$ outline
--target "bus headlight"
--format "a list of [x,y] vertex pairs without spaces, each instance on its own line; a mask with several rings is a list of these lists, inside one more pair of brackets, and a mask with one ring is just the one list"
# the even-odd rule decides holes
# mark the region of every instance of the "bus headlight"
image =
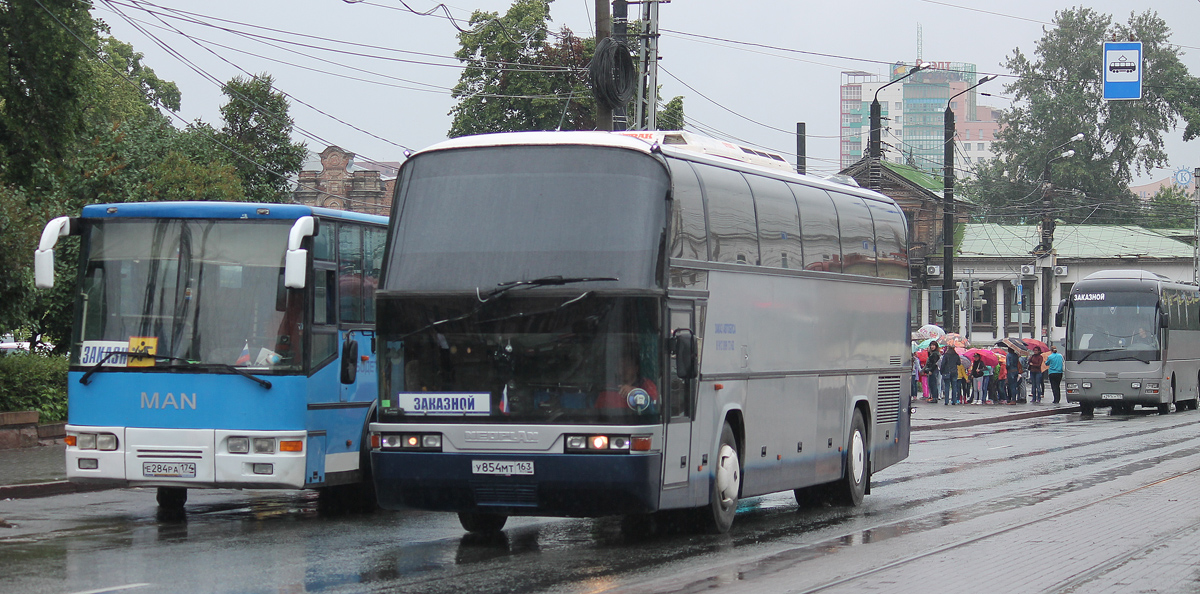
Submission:
[[1065,385],[1068,390],[1077,390],[1080,386],[1076,383],[1069,383]]
[[109,451],[113,451],[117,449],[118,445],[118,440],[116,435],[108,433],[96,435],[96,446],[98,450]]
[[78,435],[78,448],[82,450],[92,450],[96,449],[96,434],[86,433],[82,433]]
[[1159,394],[1159,383],[1145,383],[1145,392],[1149,394]]
[[253,438],[254,453],[259,454],[273,454],[275,451],[275,438]]
[[400,450],[415,451],[438,452],[442,451],[442,435],[438,433],[399,434],[389,433],[384,433],[372,437],[373,442],[378,438],[379,448],[383,450]]
[[231,453],[239,453],[244,454],[249,452],[249,437],[229,437],[227,440],[227,450]]
[[1092,388],[1092,383],[1090,382],[1082,382],[1082,388],[1084,389],[1088,389]]
[[627,453],[634,449],[639,449],[634,446],[634,440],[628,435],[615,435],[594,434],[590,435],[565,435],[565,452],[570,453]]
[[1141,382],[1132,382],[1131,384],[1131,388],[1136,390],[1141,388]]

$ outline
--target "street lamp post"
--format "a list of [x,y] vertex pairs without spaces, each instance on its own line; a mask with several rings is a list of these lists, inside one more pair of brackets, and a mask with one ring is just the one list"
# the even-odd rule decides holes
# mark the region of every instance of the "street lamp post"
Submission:
[[[1040,242],[1034,250],[1034,254],[1040,258],[1045,258],[1053,255],[1053,234],[1055,226],[1052,214],[1052,194],[1051,167],[1054,162],[1072,157],[1076,154],[1074,150],[1067,150],[1055,157],[1048,159],[1043,169],[1041,180],[1043,184],[1042,217],[1040,227]],[[1052,294],[1052,286],[1054,278],[1052,266],[1045,265],[1042,272],[1042,337],[1045,342],[1050,343],[1050,318]],[[1078,133],[1066,141],[1047,152],[1047,156],[1061,149],[1071,143],[1084,139],[1084,133]]]
[[879,192],[881,184],[881,171],[880,167],[881,149],[881,106],[878,100],[878,93],[884,89],[928,67],[924,64],[918,63],[905,75],[883,85],[876,90],[870,109],[870,123],[868,152],[870,157],[869,166],[869,188]]
[[982,77],[979,82],[950,97],[944,113],[944,158],[943,225],[943,295],[944,327],[949,327],[954,310],[949,304],[953,304],[954,279],[953,275],[954,225],[955,210],[954,205],[954,152],[955,116],[951,106],[953,99],[985,83],[995,79],[995,74]]

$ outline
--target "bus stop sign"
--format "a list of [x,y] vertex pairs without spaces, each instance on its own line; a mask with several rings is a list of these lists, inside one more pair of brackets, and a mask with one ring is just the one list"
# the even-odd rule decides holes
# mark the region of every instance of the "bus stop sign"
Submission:
[[1105,42],[1103,50],[1103,100],[1130,100],[1142,98],[1142,42]]

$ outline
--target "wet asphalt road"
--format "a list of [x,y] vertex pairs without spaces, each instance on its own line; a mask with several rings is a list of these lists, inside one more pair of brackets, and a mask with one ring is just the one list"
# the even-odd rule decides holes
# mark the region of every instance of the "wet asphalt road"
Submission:
[[[152,490],[117,490],[0,502],[0,592],[246,592],[698,592],[702,591],[799,592],[866,589],[928,591],[935,574],[922,579],[921,559],[967,553],[969,545],[1003,537],[1033,542],[1048,538],[1052,519],[1071,513],[1107,514],[1104,507],[1130,493],[1152,496],[1147,486],[1194,473],[1200,466],[1200,413],[1194,411],[1162,416],[1147,413],[1082,421],[1077,414],[914,434],[911,458],[874,476],[873,491],[859,508],[798,509],[791,492],[745,500],[729,535],[697,535],[668,528],[650,536],[622,535],[618,519],[511,518],[502,536],[464,535],[454,515],[410,511],[329,517],[318,514],[314,494],[270,491],[192,491],[184,517],[159,517]],[[1001,591],[1026,560],[1019,552],[971,562],[997,569],[984,590]],[[1105,591],[1097,581],[1077,583],[1081,570],[1064,565],[1062,582],[1073,579],[1071,592]],[[1179,516],[1178,522],[1200,524],[1200,518]]]

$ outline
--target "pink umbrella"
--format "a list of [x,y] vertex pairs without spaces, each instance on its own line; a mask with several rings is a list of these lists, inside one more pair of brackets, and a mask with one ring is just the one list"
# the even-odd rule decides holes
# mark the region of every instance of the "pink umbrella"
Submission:
[[1020,339],[1032,350],[1039,350],[1042,352],[1050,352],[1049,346],[1045,343],[1039,340],[1030,338]]
[[980,359],[985,365],[992,366],[997,365],[999,361],[997,354],[991,351],[977,348],[966,350],[965,355],[968,360],[974,361],[976,355],[979,355]]

